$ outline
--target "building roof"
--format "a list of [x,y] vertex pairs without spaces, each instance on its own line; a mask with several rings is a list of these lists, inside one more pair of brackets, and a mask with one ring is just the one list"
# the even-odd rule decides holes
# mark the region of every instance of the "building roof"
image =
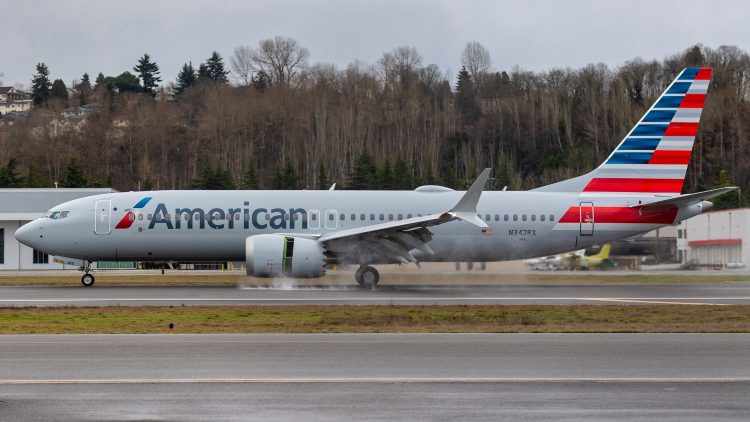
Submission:
[[0,94],[6,94],[12,90],[14,88],[12,87],[4,87],[0,86]]
[[26,217],[35,218],[41,215],[54,206],[75,199],[95,195],[116,192],[110,188],[43,188],[39,189],[27,188],[21,189],[0,189],[0,219],[4,220],[15,219],[26,219],[20,217]]

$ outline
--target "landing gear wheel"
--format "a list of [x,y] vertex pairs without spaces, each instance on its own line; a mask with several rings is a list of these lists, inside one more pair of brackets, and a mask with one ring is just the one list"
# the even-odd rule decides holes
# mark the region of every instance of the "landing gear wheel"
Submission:
[[95,281],[95,277],[91,274],[86,273],[88,274],[84,274],[81,278],[81,281],[82,285],[86,287],[90,287],[94,285]]
[[375,289],[379,281],[380,276],[378,271],[374,267],[368,266],[362,266],[355,272],[355,278],[358,283],[362,288],[371,289]]

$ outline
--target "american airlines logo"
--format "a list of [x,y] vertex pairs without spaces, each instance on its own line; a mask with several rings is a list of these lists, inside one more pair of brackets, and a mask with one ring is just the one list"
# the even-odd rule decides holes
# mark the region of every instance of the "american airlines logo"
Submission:
[[[114,229],[126,229],[130,228],[136,219],[136,215],[134,211],[128,209],[125,214],[117,224]],[[145,207],[149,203],[152,198],[150,197],[144,197],[137,202],[133,207],[133,209],[141,209]]]
[[[218,230],[239,228],[248,229],[252,227],[258,229],[293,229],[299,227],[303,229],[308,229],[308,211],[302,208],[250,208],[250,203],[246,201],[242,207],[224,209],[220,208],[213,208],[206,210],[200,207],[192,208],[175,208],[172,213],[164,203],[158,203],[155,208],[153,214],[147,214],[148,229],[153,229],[161,226],[169,230],[180,229],[214,229]],[[117,229],[129,229],[137,219],[136,210],[143,209],[152,198],[145,197],[128,210],[115,227]]]

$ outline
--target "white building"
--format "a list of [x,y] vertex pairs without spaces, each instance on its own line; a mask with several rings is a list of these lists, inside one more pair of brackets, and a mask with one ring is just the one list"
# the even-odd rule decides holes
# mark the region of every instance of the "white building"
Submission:
[[691,263],[698,266],[719,267],[733,266],[739,264],[750,265],[750,248],[743,247],[750,239],[750,208],[723,210],[701,214],[683,222],[677,227],[677,242],[678,254],[682,263]]
[[54,262],[54,258],[19,243],[14,236],[16,229],[31,220],[44,216],[49,209],[56,205],[71,200],[92,195],[115,192],[111,189],[51,189],[0,189],[0,270],[29,270],[62,269],[63,265]]
[[27,112],[31,110],[32,106],[32,99],[30,94],[17,90],[12,87],[0,87],[0,116],[10,113],[17,112]]

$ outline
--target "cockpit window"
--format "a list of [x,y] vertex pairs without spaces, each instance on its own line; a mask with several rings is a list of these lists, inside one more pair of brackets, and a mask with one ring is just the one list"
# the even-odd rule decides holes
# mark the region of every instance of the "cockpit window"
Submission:
[[68,217],[70,211],[53,211],[48,214],[48,218],[55,220],[58,219],[62,219]]

